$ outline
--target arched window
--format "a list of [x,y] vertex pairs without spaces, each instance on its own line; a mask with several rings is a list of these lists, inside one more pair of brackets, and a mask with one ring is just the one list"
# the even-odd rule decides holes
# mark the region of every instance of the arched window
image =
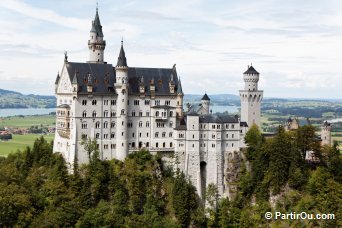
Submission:
[[104,128],[108,128],[108,122],[104,122],[103,126]]
[[97,116],[96,111],[93,111],[92,116],[92,117],[96,117]]
[[156,117],[160,116],[159,115],[159,111],[156,111]]
[[163,146],[164,149],[166,145],[166,144],[164,141]]
[[111,128],[114,128],[115,126],[115,122],[111,122]]
[[88,112],[84,111],[83,110],[82,117],[87,117],[87,113]]
[[95,128],[100,128],[100,122],[96,122],[95,124]]
[[95,138],[98,139],[100,138],[100,133],[96,133]]
[[174,122],[170,121],[169,125],[172,129],[173,125],[173,123]]
[[96,100],[92,100],[92,105],[97,105],[97,101]]
[[164,131],[162,134],[163,139],[164,137],[165,139],[166,134]]
[[108,111],[104,111],[104,117],[108,117]]
[[174,116],[173,115],[173,111],[170,111],[170,117]]
[[135,142],[132,142],[132,148],[135,148]]
[[123,108],[121,111],[121,115],[125,115],[125,110]]
[[172,132],[170,132],[169,135],[169,137],[172,137]]
[[157,131],[155,134],[156,139],[157,138],[159,137],[159,133]]

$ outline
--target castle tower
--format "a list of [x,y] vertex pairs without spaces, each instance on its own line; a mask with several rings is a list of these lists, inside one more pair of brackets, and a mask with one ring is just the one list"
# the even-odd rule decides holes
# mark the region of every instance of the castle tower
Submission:
[[121,47],[119,56],[117,64],[115,68],[116,72],[116,80],[115,87],[117,95],[117,116],[118,114],[117,123],[117,128],[116,132],[117,138],[117,151],[116,158],[122,161],[125,159],[128,154],[127,128],[128,103],[128,68],[124,50],[123,47],[123,41],[121,41]]
[[256,124],[259,128],[260,126],[261,108],[261,101],[263,97],[263,92],[262,90],[258,90],[259,72],[256,71],[253,66],[248,66],[248,67],[247,71],[243,73],[245,85],[244,90],[240,90],[241,110],[241,121],[243,121],[247,122],[248,126],[249,127],[250,127],[254,124]]
[[206,115],[209,115],[210,103],[210,99],[206,93],[205,93],[201,100],[201,104],[204,109],[204,112],[206,112],[202,114]]
[[98,13],[98,8],[96,8],[96,13],[95,18],[92,22],[92,27],[90,31],[90,39],[88,40],[89,56],[89,61],[87,62],[94,63],[104,63],[104,51],[106,44],[105,40],[103,38],[102,26],[101,25]]
[[328,122],[326,121],[322,124],[321,129],[321,133],[322,145],[329,145],[330,147],[331,143],[331,124]]

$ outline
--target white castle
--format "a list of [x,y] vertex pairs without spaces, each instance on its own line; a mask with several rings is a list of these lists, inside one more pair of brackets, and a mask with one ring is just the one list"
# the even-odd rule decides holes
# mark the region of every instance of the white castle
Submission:
[[241,104],[241,119],[237,116],[232,116],[212,114],[210,110],[210,99],[206,93],[201,100],[201,105],[192,105],[187,112],[183,112],[183,90],[175,65],[171,68],[151,68],[129,67],[122,42],[117,64],[114,66],[104,61],[104,51],[106,45],[97,9],[90,33],[90,38],[88,42],[89,52],[89,61],[84,63],[69,62],[66,54],[62,69],[56,80],[55,91],[57,97],[56,130],[53,150],[62,154],[71,168],[76,158],[79,163],[88,163],[88,155],[81,143],[84,138],[96,139],[101,159],[114,159],[124,160],[129,153],[145,149],[153,153],[160,153],[167,162],[185,173],[197,189],[199,196],[203,197],[207,186],[211,183],[216,185],[221,196],[230,196],[234,190],[234,186],[229,184],[236,174],[235,160],[239,158],[241,148],[245,146],[244,141],[245,133],[252,124],[260,125],[260,105],[264,91],[258,90],[259,73],[251,65],[243,75],[245,86],[240,92]]

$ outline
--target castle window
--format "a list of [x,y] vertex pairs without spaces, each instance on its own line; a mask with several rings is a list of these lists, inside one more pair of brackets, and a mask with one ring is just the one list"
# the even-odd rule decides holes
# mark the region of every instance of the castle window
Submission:
[[164,131],[162,134],[163,139],[164,137],[165,139],[166,134]]
[[215,135],[213,133],[212,135],[212,139],[215,139]]
[[108,134],[104,134],[104,139],[108,139]]
[[230,128],[229,127],[229,124],[226,124],[226,129]]
[[135,117],[135,111],[132,111],[132,116]]
[[215,125],[212,125],[212,129],[215,129]]
[[115,133],[111,133],[111,138],[115,138]]
[[163,142],[163,148],[165,148],[166,144],[167,143]]
[[116,100],[111,100],[111,105],[116,105]]
[[111,149],[116,149],[116,144],[111,144]]
[[148,120],[146,123],[146,127],[149,127],[150,125]]
[[234,129],[234,124],[231,125],[232,129]]
[[133,132],[132,135],[133,139],[135,136],[135,134]]
[[103,127],[106,128],[108,128],[108,122],[104,122],[104,123]]
[[194,140],[194,134],[192,135],[193,137]]
[[159,111],[156,111],[156,117],[160,116],[159,115]]
[[105,144],[104,147],[104,149],[108,149],[108,144]]
[[147,137],[149,137],[149,133],[147,132],[146,136],[147,134]]
[[156,148],[158,148],[159,144],[157,142],[156,144]]
[[146,142],[146,147],[149,147],[149,142]]
[[155,100],[155,105],[160,105],[160,100]]
[[108,117],[108,111],[104,111],[104,117]]
[[170,100],[166,100],[165,103],[165,105],[170,105]]
[[111,128],[115,128],[115,122],[111,122]]
[[173,123],[174,122],[170,121],[169,125],[172,129],[173,125]]
[[232,134],[232,138],[234,138],[234,134]]
[[169,134],[170,139],[171,138],[173,134],[172,133],[171,131]]
[[155,134],[155,138],[158,138],[159,137],[159,133],[157,131]]
[[139,103],[139,100],[134,100],[134,105],[139,105],[140,101]]
[[232,143],[232,147],[234,147],[234,143]]
[[95,138],[98,139],[100,138],[100,133],[96,133]]
[[139,111],[139,116],[141,117],[143,115],[142,111]]
[[139,127],[142,127],[143,124],[141,120],[139,123]]
[[87,105],[87,100],[82,100],[82,104],[83,106]]
[[82,117],[87,117],[87,113],[88,112],[84,111],[83,110]]
[[108,105],[109,101],[108,100],[104,100],[104,105]]
[[100,122],[96,122],[95,124],[95,128],[100,128]]
[[141,131],[139,134],[139,137],[143,136],[142,135]]
[[121,115],[125,115],[125,110],[123,108],[121,111]]
[[220,125],[217,125],[217,129],[220,129]]
[[172,148],[173,147],[173,143],[171,141],[170,143],[170,147]]
[[83,129],[87,129],[87,123],[86,122],[82,122],[81,128]]
[[92,105],[97,105],[97,100],[92,100]]
[[229,134],[226,134],[226,138],[229,138]]
[[150,113],[148,112],[146,112],[146,116],[149,117],[150,115]]
[[82,134],[81,139],[83,140],[87,139],[87,135],[86,134]]
[[150,100],[145,100],[145,105],[149,105],[150,104]]
[[93,111],[92,116],[92,117],[96,117],[97,116],[96,111]]
[[124,121],[122,121],[122,127],[124,125]]
[[135,142],[132,142],[131,146],[132,144],[132,148],[135,148]]
[[133,127],[133,123],[131,122],[130,121],[127,125],[127,127],[132,128]]
[[124,136],[124,132],[122,132],[122,136]]
[[192,144],[193,149],[194,148],[194,144]]
[[111,112],[111,117],[115,117],[116,116],[116,112]]

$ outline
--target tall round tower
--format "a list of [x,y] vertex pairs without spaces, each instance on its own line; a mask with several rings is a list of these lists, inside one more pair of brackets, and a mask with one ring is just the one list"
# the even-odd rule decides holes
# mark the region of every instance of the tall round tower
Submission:
[[123,47],[123,41],[121,41],[121,47],[119,56],[117,64],[115,68],[116,72],[116,80],[115,87],[117,95],[117,116],[118,114],[117,122],[117,126],[116,133],[117,137],[116,158],[122,161],[125,159],[128,154],[127,128],[128,103],[128,68],[124,50]]
[[105,40],[103,38],[102,26],[101,25],[98,12],[98,8],[96,8],[96,13],[95,18],[92,22],[92,27],[90,31],[90,39],[88,40],[89,56],[89,61],[87,62],[94,63],[104,63],[104,51],[106,44]]
[[325,123],[324,121],[321,127],[321,135],[322,145],[331,145],[331,124],[329,122],[325,121]]
[[261,101],[263,97],[263,92],[262,90],[258,90],[259,72],[256,71],[253,66],[248,66],[248,68],[246,72],[244,72],[243,76],[245,84],[244,89],[245,90],[240,90],[241,110],[241,121],[247,122],[248,126],[250,127],[254,124],[256,124],[259,128],[260,126],[261,110]]

